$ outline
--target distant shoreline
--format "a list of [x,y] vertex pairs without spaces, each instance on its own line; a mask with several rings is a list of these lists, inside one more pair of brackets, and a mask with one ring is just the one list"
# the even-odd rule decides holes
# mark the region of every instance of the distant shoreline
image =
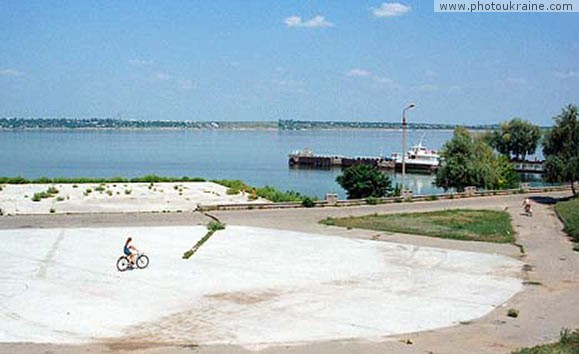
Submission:
[[[197,128],[177,128],[173,127],[141,128],[112,128],[103,127],[101,128],[68,128],[64,127],[44,128],[32,128],[28,127],[24,128],[8,128],[0,127],[0,132],[19,132],[28,131],[32,132],[41,131],[52,131],[57,132],[68,131],[72,132],[77,131],[81,131],[85,132],[90,131],[267,131],[271,132],[276,131],[290,132],[313,131],[401,131],[403,128],[345,128],[341,127],[331,128],[308,128],[291,130],[287,129],[271,128]],[[410,127],[406,129],[410,131],[432,130],[433,131],[448,131],[452,132],[456,128],[434,128],[420,127],[418,128]],[[493,129],[491,128],[482,128],[464,127],[469,130],[482,131],[488,131]]]
[[[403,125],[399,122],[375,122],[368,121],[364,122],[354,121],[301,121],[289,120],[267,121],[189,121],[167,120],[138,120],[104,119],[95,118],[91,119],[46,118],[0,118],[0,131],[11,130],[237,130],[292,131],[327,130],[401,130]],[[491,130],[499,128],[498,124],[465,125],[455,124],[427,123],[410,123],[406,127],[411,130],[453,130],[460,126],[470,130]]]

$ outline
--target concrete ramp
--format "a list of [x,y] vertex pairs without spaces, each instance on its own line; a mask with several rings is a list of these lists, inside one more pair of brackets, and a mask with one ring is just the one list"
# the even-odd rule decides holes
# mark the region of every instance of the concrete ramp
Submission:
[[[218,232],[189,260],[182,260],[181,255],[206,233],[206,227],[101,228],[71,229],[36,229],[0,231],[2,246],[0,250],[0,342],[19,342],[85,343],[98,340],[119,339],[128,341],[209,344],[236,344],[251,348],[274,345],[345,339],[380,340],[385,336],[449,326],[483,316],[505,302],[523,287],[518,277],[522,264],[515,260],[501,256],[275,230],[233,226]],[[119,273],[114,262],[121,253],[124,240],[129,234],[151,259],[150,268]]]

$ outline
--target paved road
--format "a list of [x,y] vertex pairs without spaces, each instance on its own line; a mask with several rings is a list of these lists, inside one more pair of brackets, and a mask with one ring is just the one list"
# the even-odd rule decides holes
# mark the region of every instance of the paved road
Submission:
[[[366,353],[506,353],[523,346],[530,346],[557,339],[561,328],[579,328],[579,253],[572,251],[572,244],[562,231],[562,226],[554,213],[551,203],[559,198],[566,197],[570,193],[547,193],[530,196],[535,200],[533,218],[521,215],[521,195],[370,206],[346,208],[337,208],[215,212],[214,215],[229,224],[244,225],[364,238],[484,252],[497,253],[519,258],[527,264],[525,275],[527,282],[525,289],[510,300],[507,306],[499,308],[480,319],[454,327],[387,338],[380,342],[343,342],[315,343],[304,346],[272,347],[259,352],[264,354],[285,353],[289,354],[320,353],[327,354]],[[451,208],[507,209],[511,214],[517,235],[517,242],[525,248],[525,254],[521,255],[519,248],[512,245],[500,245],[472,242],[465,242],[361,230],[349,230],[321,225],[317,222],[325,217],[437,210]],[[81,226],[186,225],[205,223],[208,219],[202,214],[155,214],[51,216],[41,217],[20,216],[0,219],[0,228]],[[248,353],[245,349],[229,346],[189,347],[176,347],[166,346],[133,348],[121,343],[108,343],[86,346],[68,346],[17,344],[0,344],[0,352],[11,352],[44,353],[48,351],[65,353],[86,352],[108,352],[122,349],[150,353],[221,353]],[[516,308],[521,312],[518,318],[506,317],[508,308]],[[413,344],[404,344],[404,340],[410,340]]]

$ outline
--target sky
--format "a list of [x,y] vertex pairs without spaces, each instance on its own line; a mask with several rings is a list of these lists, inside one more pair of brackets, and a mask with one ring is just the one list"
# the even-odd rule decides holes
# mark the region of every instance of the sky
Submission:
[[0,117],[45,117],[241,121],[272,121],[277,119],[398,122],[404,107],[413,101],[417,107],[407,114],[408,121],[419,123],[490,124],[518,117],[543,125],[552,125],[552,120],[567,104],[579,104],[579,13],[434,13],[432,0],[402,0],[395,2],[355,0],[327,1],[238,0],[154,1],[73,0],[65,1],[0,0]]

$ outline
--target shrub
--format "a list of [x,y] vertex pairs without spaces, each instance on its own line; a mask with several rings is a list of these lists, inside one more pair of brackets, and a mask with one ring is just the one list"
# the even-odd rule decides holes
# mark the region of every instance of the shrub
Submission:
[[125,189],[124,191],[125,195],[130,195],[132,192],[132,190],[130,189]]
[[78,186],[79,185],[75,184],[71,187],[74,188],[78,188]]
[[379,201],[379,199],[374,197],[369,197],[365,199],[366,203],[370,205],[377,205]]
[[336,182],[346,191],[348,199],[358,199],[370,197],[383,197],[392,192],[392,186],[390,178],[381,172],[377,167],[367,165],[359,164],[346,168],[343,172],[343,174],[336,177]]
[[114,195],[112,194],[114,193],[110,190],[107,190],[106,193],[110,196]]
[[63,197],[59,197],[55,199],[57,200],[55,201],[60,202],[65,200],[65,198]]
[[52,186],[48,188],[46,192],[48,194],[53,194],[51,195],[57,194],[59,193],[58,189],[57,189],[53,186]]
[[95,191],[97,191],[101,193],[106,189],[104,184],[101,184],[95,188]]
[[55,209],[53,208],[52,208],[48,211],[51,213],[55,213]]
[[316,204],[314,199],[310,197],[305,197],[302,199],[302,203],[301,203],[303,207],[310,208],[315,207]]
[[273,202],[288,202],[301,201],[303,197],[302,197],[300,193],[294,191],[290,191],[282,192],[270,186],[266,186],[262,188],[258,188],[256,191],[257,196],[264,198]]
[[42,198],[42,192],[38,193],[35,193],[31,199],[32,199],[32,201],[36,202],[40,202]]

